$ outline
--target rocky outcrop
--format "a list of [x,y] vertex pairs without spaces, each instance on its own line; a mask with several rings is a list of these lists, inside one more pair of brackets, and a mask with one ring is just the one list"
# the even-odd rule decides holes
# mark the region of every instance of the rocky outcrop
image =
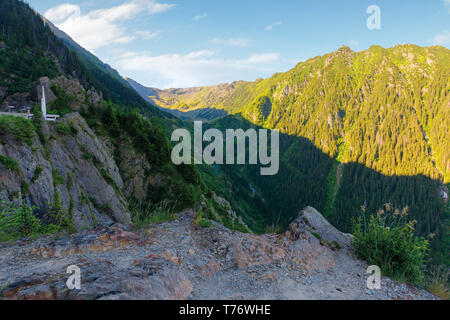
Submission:
[[[123,187],[123,182],[111,151],[106,142],[99,139],[89,127],[83,118],[77,112],[63,117],[55,123],[42,122],[42,131],[46,141],[44,145],[36,135],[30,145],[18,143],[14,137],[2,136],[0,143],[0,154],[18,161],[20,170],[13,171],[0,164],[0,200],[19,203],[25,201],[34,206],[38,206],[37,215],[45,221],[52,206],[58,197],[63,206],[71,217],[76,230],[92,227],[98,224],[109,225],[115,221],[123,223],[130,223],[130,218],[125,199],[119,190]],[[69,132],[60,130],[69,128]]]
[[16,107],[16,111],[20,111],[26,107],[32,107],[33,105],[40,104],[42,97],[42,86],[45,90],[46,101],[48,106],[57,98],[51,89],[52,85],[56,85],[75,98],[70,103],[71,110],[79,111],[80,107],[83,107],[86,100],[95,104],[100,101],[99,95],[94,91],[96,90],[86,92],[77,79],[69,79],[63,76],[60,76],[54,79],[50,79],[47,77],[42,77],[33,83],[30,92],[18,92],[8,96],[6,88],[0,88],[0,96],[3,100],[1,107],[3,109],[7,106],[11,105]]
[[[257,235],[234,232],[224,227],[202,228],[195,223],[196,213],[188,210],[180,213],[175,221],[156,225],[150,225],[138,232],[129,231],[125,225],[116,224],[58,238],[48,237],[35,240],[22,239],[13,245],[0,244],[0,298],[16,300],[25,299],[98,299],[102,300],[135,299],[341,299],[436,299],[432,295],[420,288],[395,282],[383,277],[380,290],[369,290],[366,285],[366,274],[367,264],[358,260],[345,248],[332,248],[315,237],[309,230],[321,230],[324,237],[337,235],[337,230],[323,229],[324,219],[311,208],[305,208],[286,233],[279,235],[275,234]],[[68,279],[67,266],[79,266],[81,274],[81,289],[70,290],[65,283]]]
[[35,101],[41,101],[42,97],[42,87],[44,87],[45,92],[45,96],[47,103],[48,104],[55,100],[57,98],[54,94],[51,89],[51,80],[47,77],[41,77],[36,83],[31,93],[31,98]]
[[[52,84],[57,86],[73,97],[74,97],[74,101],[70,102],[70,108],[73,110],[78,111],[82,108],[87,106],[84,103],[87,98],[89,99],[89,96],[92,96],[92,94],[88,95],[85,90],[77,79],[69,79],[63,76],[60,76],[52,80]],[[97,99],[96,103],[99,101]]]
[[314,236],[316,239],[321,240],[325,243],[348,249],[350,248],[350,244],[352,239],[352,235],[343,233],[338,230],[333,226],[315,209],[311,207],[307,207],[302,210],[294,221],[290,225],[285,235],[292,240],[296,241],[307,233]]
[[144,155],[136,153],[131,146],[132,145],[130,141],[122,141],[119,147],[120,157],[122,159],[119,165],[124,177],[124,185],[122,189],[124,195],[128,198],[133,197],[140,201],[146,200],[145,199],[149,184],[153,180],[149,177],[149,173],[152,167]]
[[29,99],[30,94],[28,93],[15,93],[11,95],[6,96],[6,92],[4,92],[2,106],[1,104],[1,108],[4,112],[5,111],[7,106],[13,106],[15,107],[15,111],[21,111],[22,108],[31,106],[30,97]]
[[297,217],[289,226],[287,230],[283,235],[284,244],[295,256],[295,260],[302,264],[304,268],[310,272],[328,270],[336,265],[336,251],[350,250],[351,235],[342,233],[330,224],[318,211],[311,207],[307,207],[301,211]]
[[94,89],[91,90],[88,90],[86,93],[89,102],[90,102],[95,105],[99,103],[103,98],[101,91],[100,94]]
[[[233,224],[238,224],[242,226],[247,230],[251,230],[250,229],[243,220],[242,217],[238,216],[236,212],[233,210],[229,201],[224,198],[219,196],[214,192],[213,191],[212,195],[215,202],[224,209],[229,218],[232,220]],[[216,217],[220,222],[220,216],[215,212]]]

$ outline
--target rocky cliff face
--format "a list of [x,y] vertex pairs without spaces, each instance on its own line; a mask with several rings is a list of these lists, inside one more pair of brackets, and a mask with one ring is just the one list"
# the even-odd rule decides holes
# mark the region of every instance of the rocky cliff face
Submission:
[[[42,87],[45,88],[46,99],[51,113],[60,108],[63,113],[74,111],[53,122],[38,121],[36,116],[32,123],[16,123],[13,118],[2,118],[4,127],[14,127],[14,130],[0,130],[0,156],[9,161],[16,162],[17,166],[14,169],[0,161],[0,200],[20,205],[25,202],[36,207],[35,213],[43,223],[55,223],[54,208],[59,207],[66,214],[77,231],[94,227],[98,225],[108,226],[115,222],[131,224],[129,205],[143,205],[144,214],[151,214],[149,207],[178,192],[173,189],[174,181],[180,179],[175,172],[161,169],[168,163],[162,162],[158,163],[146,153],[146,148],[164,144],[164,137],[158,137],[156,131],[151,131],[146,137],[140,136],[136,138],[134,131],[120,130],[120,136],[111,137],[106,128],[111,124],[106,120],[87,116],[84,111],[103,112],[106,103],[100,101],[102,96],[95,91],[85,90],[78,80],[60,76],[53,79],[45,77],[39,79],[27,95],[34,105],[42,98]],[[232,221],[239,219],[226,201],[227,205],[224,209]],[[25,142],[21,136],[22,126],[28,127],[28,137]],[[139,139],[149,144],[137,149],[135,141]],[[149,198],[149,193],[156,194],[156,200]],[[142,125],[149,129],[152,123]],[[165,191],[164,196],[159,195],[161,189]],[[92,127],[88,126],[87,119]]]
[[[77,112],[65,116],[55,123],[47,122],[42,122],[42,132],[47,142],[45,146],[36,135],[33,139],[31,145],[20,143],[12,136],[2,135],[0,142],[0,154],[17,161],[19,165],[19,170],[11,170],[0,164],[0,200],[7,201],[12,201],[19,204],[25,201],[34,206],[38,207],[38,215],[43,219],[58,196],[64,208],[68,211],[77,230],[92,227],[98,224],[108,225],[115,221],[123,223],[130,223],[130,215],[127,208],[125,199],[120,191],[124,184],[107,141],[99,139],[89,127],[83,118]],[[68,132],[63,130],[69,128]]]
[[[202,228],[195,223],[196,213],[190,210],[181,212],[175,221],[157,225],[150,225],[137,232],[132,232],[117,224],[106,228],[102,227],[57,239],[50,237],[34,240],[22,240],[10,246],[0,244],[0,299],[192,299],[436,299],[432,295],[420,288],[395,282],[383,277],[380,290],[368,290],[366,283],[367,264],[356,259],[347,246],[351,237],[341,233],[329,224],[315,209],[307,207],[303,210],[285,233],[281,234],[254,235],[231,231],[223,227]],[[70,265],[79,266],[81,274],[81,289],[69,290],[65,284],[69,276],[66,271]]]

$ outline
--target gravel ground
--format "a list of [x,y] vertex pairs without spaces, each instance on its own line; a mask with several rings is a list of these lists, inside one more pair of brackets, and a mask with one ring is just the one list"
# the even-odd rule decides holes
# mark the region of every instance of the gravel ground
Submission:
[[[291,231],[281,235],[256,235],[233,232],[223,227],[201,228],[194,223],[196,213],[186,210],[173,222],[150,226],[139,231],[129,232],[125,226],[119,225],[84,232],[70,236],[51,236],[34,240],[23,239],[12,244],[1,244],[0,249],[0,298],[5,299],[229,299],[235,300],[246,299],[398,299],[403,300],[438,299],[422,288],[398,283],[383,277],[380,290],[368,290],[366,284],[366,274],[367,264],[356,259],[347,247],[336,249],[323,245],[307,231]],[[79,266],[81,273],[81,289],[68,290],[66,283],[69,276],[65,271],[69,265]]]

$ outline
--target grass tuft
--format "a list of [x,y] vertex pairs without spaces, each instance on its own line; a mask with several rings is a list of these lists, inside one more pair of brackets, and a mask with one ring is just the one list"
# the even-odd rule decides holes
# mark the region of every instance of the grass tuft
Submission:
[[354,238],[352,242],[352,246],[358,258],[366,260],[370,264],[379,266],[383,274],[401,282],[409,282],[418,284],[423,280],[424,276],[423,268],[426,254],[429,250],[429,244],[427,239],[415,236],[415,221],[405,222],[407,210],[403,209],[401,214],[397,209],[392,215],[387,209],[388,212],[380,211],[376,216],[371,215],[367,221],[364,216],[353,222],[353,230]]

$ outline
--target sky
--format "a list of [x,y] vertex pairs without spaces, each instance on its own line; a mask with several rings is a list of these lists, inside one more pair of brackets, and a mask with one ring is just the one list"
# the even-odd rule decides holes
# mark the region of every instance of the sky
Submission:
[[[146,86],[158,88],[179,88],[227,83],[238,80],[252,81],[258,78],[266,78],[277,72],[287,71],[301,61],[336,50],[344,44],[356,51],[367,49],[372,45],[391,47],[397,44],[409,43],[425,46],[440,45],[450,48],[450,0],[240,0],[40,0],[26,0],[30,5],[85,48],[119,71],[122,76],[131,78]],[[378,20],[374,20],[374,11],[367,11],[373,4],[379,8]],[[379,22],[378,28],[369,28],[367,20]]]

